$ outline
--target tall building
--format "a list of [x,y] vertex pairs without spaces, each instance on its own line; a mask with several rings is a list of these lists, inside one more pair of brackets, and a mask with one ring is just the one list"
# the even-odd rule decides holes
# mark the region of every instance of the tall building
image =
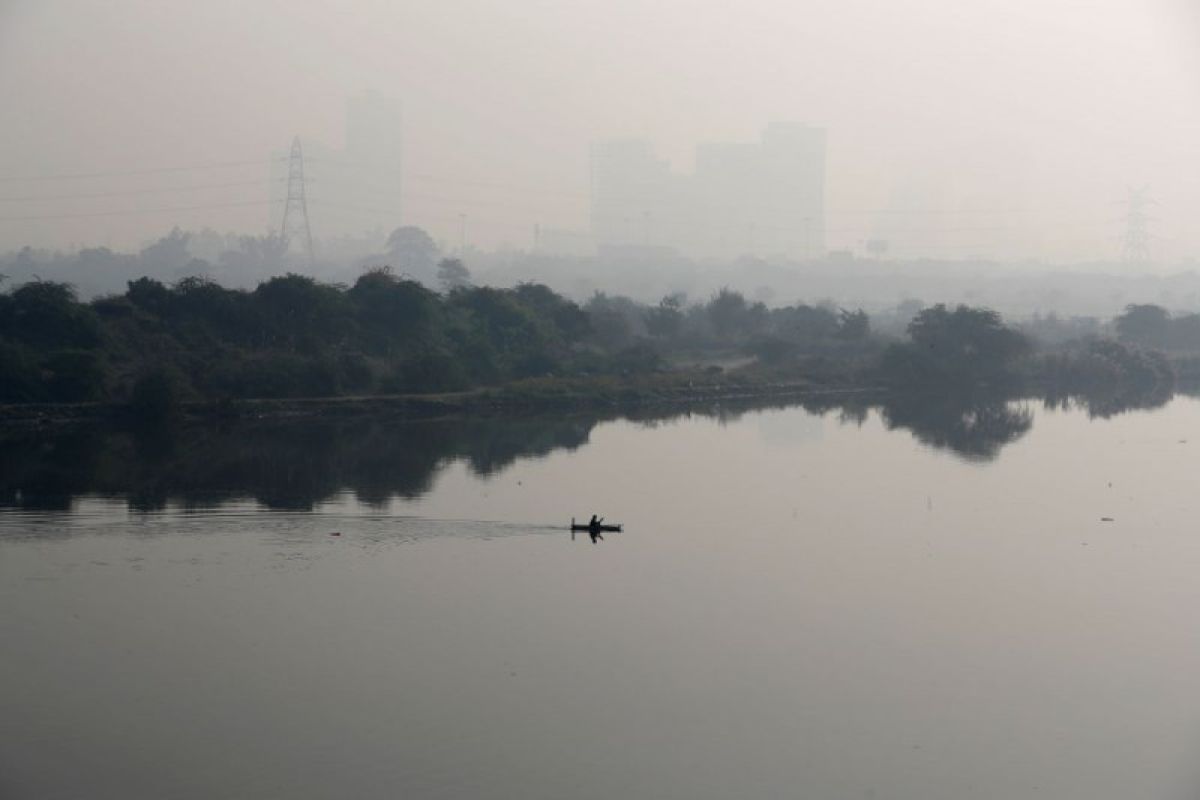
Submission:
[[697,148],[694,172],[687,174],[676,173],[643,141],[617,141],[594,145],[592,152],[592,232],[599,249],[670,248],[694,257],[733,258],[745,255],[798,259],[818,257],[825,253],[825,130],[796,124],[772,123],[755,143],[708,143]]
[[638,140],[616,140],[593,145],[591,159],[591,212],[593,237],[599,247],[651,247],[671,243],[670,232],[676,210],[674,196],[678,180],[667,161],[658,157],[649,143]]
[[400,104],[394,99],[373,92],[347,99],[346,118],[345,149],[348,158],[386,169],[399,170],[402,162],[402,120]]
[[[388,231],[400,225],[402,217],[402,122],[399,101],[374,93],[370,93],[347,100],[344,147],[340,150],[316,140],[302,139],[306,189],[313,237],[326,240],[342,236],[353,236],[377,228]],[[271,230],[278,230],[282,221],[283,201],[286,197],[287,152],[273,153],[271,168]]]

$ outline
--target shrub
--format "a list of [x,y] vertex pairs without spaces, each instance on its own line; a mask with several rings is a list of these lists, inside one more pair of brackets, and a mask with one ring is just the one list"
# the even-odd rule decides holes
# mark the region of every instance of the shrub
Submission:
[[33,402],[39,399],[42,391],[41,378],[38,368],[26,350],[16,345],[0,342],[0,402],[11,403]]
[[98,399],[103,394],[104,384],[104,374],[98,357],[94,352],[83,350],[59,350],[50,354],[43,363],[43,369],[46,374],[45,385],[47,399],[54,402],[84,402]]
[[384,383],[385,390],[394,393],[411,393],[445,391],[451,391],[466,388],[469,384],[460,364],[452,357],[442,351],[435,351],[403,359]]
[[141,372],[133,383],[128,409],[141,422],[160,422],[174,417],[180,412],[184,391],[185,379],[177,370],[163,366],[155,366]]

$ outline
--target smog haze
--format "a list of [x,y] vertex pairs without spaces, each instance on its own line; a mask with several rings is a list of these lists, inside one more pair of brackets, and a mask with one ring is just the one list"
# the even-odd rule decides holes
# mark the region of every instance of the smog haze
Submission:
[[[1178,262],[1196,254],[1200,238],[1187,224],[1200,209],[1197,17],[1184,0],[1047,0],[1038,3],[853,0],[713,2],[494,2],[462,0],[441,3],[9,2],[0,5],[0,90],[6,99],[0,143],[0,246],[137,248],[172,227],[260,233],[274,224],[270,159],[284,156],[293,138],[335,151],[346,146],[346,101],[366,95],[392,99],[401,110],[403,135],[402,220],[391,219],[366,197],[352,221],[363,229],[418,224],[441,241],[464,239],[477,248],[529,248],[535,229],[589,230],[589,154],[598,141],[642,139],[680,175],[694,171],[697,148],[713,142],[756,142],[772,122],[792,122],[825,130],[825,244],[830,249],[861,250],[865,241],[885,236],[903,256],[1065,262],[1110,259],[1119,251],[1128,187],[1149,187],[1156,255]],[[318,222],[324,186],[309,188]]]

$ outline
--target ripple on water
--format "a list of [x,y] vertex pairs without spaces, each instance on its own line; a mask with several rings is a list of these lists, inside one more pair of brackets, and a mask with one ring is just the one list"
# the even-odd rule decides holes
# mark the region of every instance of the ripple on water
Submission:
[[362,546],[384,545],[447,537],[487,540],[516,536],[561,533],[562,527],[467,519],[440,519],[369,511],[346,502],[326,504],[307,511],[282,511],[269,509],[254,501],[235,499],[209,505],[179,505],[151,511],[131,509],[125,498],[106,496],[78,496],[65,509],[0,509],[0,541],[49,540],[79,536],[129,536],[141,538],[222,534],[229,535],[248,534],[259,538],[265,546],[280,548],[287,558],[307,558],[305,551],[292,552],[290,547],[332,537]]

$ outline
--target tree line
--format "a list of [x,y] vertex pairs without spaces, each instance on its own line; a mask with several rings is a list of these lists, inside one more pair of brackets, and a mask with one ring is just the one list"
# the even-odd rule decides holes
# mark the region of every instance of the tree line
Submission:
[[1089,335],[1051,348],[1037,343],[989,309],[937,305],[916,311],[900,340],[876,334],[865,311],[800,303],[771,309],[727,288],[696,304],[674,293],[651,305],[598,292],[581,305],[535,282],[503,288],[470,285],[470,271],[458,260],[443,259],[437,266],[441,292],[387,267],[368,268],[348,287],[292,273],[263,280],[253,290],[228,288],[204,277],[188,277],[169,285],[148,276],[129,281],[124,293],[83,302],[68,284],[35,280],[0,291],[0,403],[126,401],[155,413],[182,399],[273,398],[449,392],[534,378],[648,374],[697,363],[740,365],[762,377],[841,374],[861,383],[911,389],[959,385],[1009,386],[1032,382],[1066,393],[1112,385],[1165,386],[1173,380],[1171,364],[1156,348],[1189,345],[1198,315],[1175,318],[1159,307],[1131,306],[1112,322],[1115,339]]
[[387,267],[366,269],[350,286],[326,283],[296,273],[270,278],[251,290],[228,288],[204,277],[188,277],[170,285],[146,276],[129,282],[124,293],[81,302],[69,284],[34,280],[0,293],[0,403],[134,401],[151,405],[172,399],[271,398],[455,391],[527,378],[638,374],[663,370],[678,353],[724,349],[731,353],[834,351],[868,347],[869,327],[865,313],[799,305],[772,310],[725,289],[703,303],[689,306],[677,295],[653,307],[598,293],[582,306],[535,282],[504,289],[470,285],[467,268],[452,259],[438,265],[444,291],[438,292]]

